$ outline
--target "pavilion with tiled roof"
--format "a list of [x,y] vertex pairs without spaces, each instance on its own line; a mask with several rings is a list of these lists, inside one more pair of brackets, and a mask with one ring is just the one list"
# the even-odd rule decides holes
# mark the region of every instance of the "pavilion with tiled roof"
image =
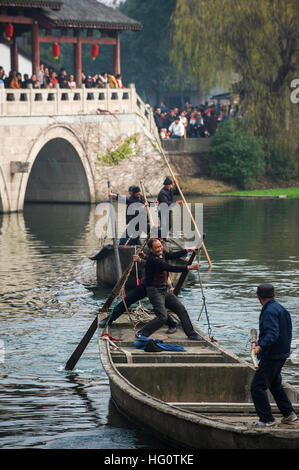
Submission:
[[[121,73],[120,32],[126,30],[139,31],[143,28],[140,23],[126,16],[114,9],[102,4],[96,0],[0,0],[0,36],[6,36],[6,40],[11,48],[11,69],[18,70],[18,47],[17,38],[30,30],[32,39],[32,72],[39,75],[40,59],[40,43],[50,43],[55,44],[74,43],[74,68],[77,84],[81,85],[82,75],[82,45],[86,44],[93,45],[102,45],[109,44],[114,46],[114,57],[113,64],[114,74]],[[93,37],[93,31],[101,31],[101,37]],[[53,35],[51,30],[59,31],[60,35]]]

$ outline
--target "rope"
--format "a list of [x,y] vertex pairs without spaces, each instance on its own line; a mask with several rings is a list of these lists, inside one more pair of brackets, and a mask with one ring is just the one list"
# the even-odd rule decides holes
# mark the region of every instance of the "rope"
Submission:
[[117,346],[113,340],[107,335],[103,335],[102,334],[101,339],[108,341],[111,346],[114,350],[117,350],[122,352],[125,354],[127,361],[129,364],[133,363],[132,354],[131,352]]
[[212,330],[211,326],[208,312],[206,303],[206,299],[204,293],[203,287],[199,271],[198,272],[199,281],[200,285],[202,294],[202,302],[203,300],[202,307],[200,313],[198,317],[198,322],[200,318],[204,308],[206,316],[206,317],[208,325],[208,335],[210,339],[212,342],[216,342],[215,338],[212,335]]

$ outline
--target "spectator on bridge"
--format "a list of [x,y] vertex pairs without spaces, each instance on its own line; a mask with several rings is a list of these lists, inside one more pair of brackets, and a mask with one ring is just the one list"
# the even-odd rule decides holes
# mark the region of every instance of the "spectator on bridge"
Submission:
[[188,137],[187,136],[187,132],[188,122],[187,116],[186,118],[187,113],[184,109],[180,114],[180,119],[184,127],[184,138]]
[[100,74],[99,77],[101,81],[104,85],[104,86],[108,84],[108,73],[106,72],[104,72]]
[[166,116],[164,123],[165,128],[168,130],[170,126],[174,120],[175,118],[175,113],[173,109],[172,108]]
[[164,127],[161,114],[161,110],[160,107],[157,107],[154,114],[154,119],[159,132],[160,135],[160,133],[162,128]]
[[70,89],[76,88],[76,84],[74,75],[72,74],[70,74],[69,77],[68,81],[68,85]]
[[116,79],[111,73],[107,73],[108,77],[109,88],[118,88],[117,84]]
[[176,139],[180,138],[184,138],[185,129],[183,124],[180,118],[180,116],[176,116],[175,119],[169,127],[170,137],[171,138],[176,138]]
[[9,81],[9,88],[18,89],[21,87],[21,86],[17,72],[18,71],[13,70]]
[[57,78],[58,80],[59,85],[61,85],[62,81],[63,83],[66,78],[67,80],[67,72],[65,68],[61,68],[59,74]]
[[54,71],[53,70],[50,74],[49,88],[55,88],[56,84],[58,84],[59,83],[57,78],[56,77],[56,72]]
[[117,74],[115,78],[116,78],[116,80],[118,88],[124,88],[124,85],[122,83],[122,76],[121,74]]

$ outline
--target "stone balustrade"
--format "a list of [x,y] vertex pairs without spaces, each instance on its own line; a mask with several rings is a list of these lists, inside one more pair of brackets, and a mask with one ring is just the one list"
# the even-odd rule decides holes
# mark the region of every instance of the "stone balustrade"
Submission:
[[136,92],[135,85],[131,84],[126,88],[119,89],[105,88],[86,88],[83,84],[81,88],[69,89],[63,89],[58,86],[54,88],[38,89],[33,89],[31,84],[27,89],[16,89],[4,88],[4,84],[0,84],[0,117],[25,116],[53,116],[101,114],[135,113],[142,118],[147,129],[156,137],[158,136],[157,129],[154,120],[152,110],[149,105],[145,104]]

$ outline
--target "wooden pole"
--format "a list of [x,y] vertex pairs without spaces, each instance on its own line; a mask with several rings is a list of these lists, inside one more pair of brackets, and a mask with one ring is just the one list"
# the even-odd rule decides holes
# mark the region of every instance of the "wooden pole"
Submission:
[[[152,215],[150,211],[150,206],[148,205],[146,207],[149,220],[151,228],[153,225],[154,227],[154,222],[152,218]],[[142,193],[145,199],[145,202],[148,204],[148,201],[146,195],[145,189],[143,183],[143,181],[140,181],[141,189],[142,189]]]
[[17,37],[14,36],[12,39],[10,47],[11,63],[11,70],[16,70],[17,72],[19,71],[18,60],[18,46]]
[[32,29],[32,73],[37,75],[37,79],[39,79],[40,73],[40,53],[39,32],[39,26],[37,21],[36,20],[33,22]]
[[114,65],[114,76],[121,73],[121,66],[120,47],[120,35],[118,31],[116,34],[116,43],[114,46],[114,55],[113,59]]
[[81,87],[82,81],[82,43],[81,32],[79,29],[75,31],[76,42],[74,45],[74,65],[75,79],[77,87]]
[[[200,239],[201,235],[191,211],[188,205],[177,180],[165,154],[159,141],[157,140],[158,145],[161,152],[163,156],[167,166],[176,185],[182,199],[187,208],[187,210],[194,225],[195,230]],[[209,256],[206,248],[204,242],[202,242],[202,248],[204,252],[210,267],[212,267],[212,263]]]

